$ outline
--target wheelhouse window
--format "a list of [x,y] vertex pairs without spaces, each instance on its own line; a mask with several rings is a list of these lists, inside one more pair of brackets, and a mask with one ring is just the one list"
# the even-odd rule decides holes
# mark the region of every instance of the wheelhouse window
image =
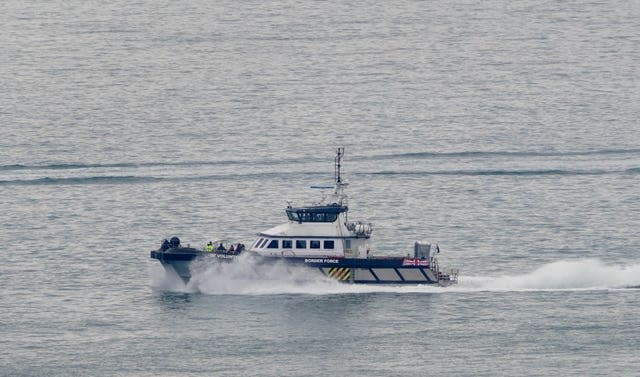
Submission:
[[263,248],[267,242],[268,240],[269,239],[264,239],[264,241],[257,247],[262,248]]
[[336,213],[325,213],[320,212],[320,213],[297,213],[300,222],[332,222],[336,221],[338,214]]
[[306,240],[296,240],[296,249],[306,249]]
[[292,247],[292,240],[282,240],[282,248],[285,249],[291,249]]
[[334,249],[334,241],[332,240],[325,240],[324,243],[324,249]]
[[270,240],[272,241],[268,244],[267,248],[273,249],[277,249],[279,247],[278,242],[278,240]]
[[254,247],[258,247],[258,246],[263,240],[263,238],[259,238],[254,244]]
[[310,248],[313,249],[319,249],[320,247],[320,241],[318,240],[311,240],[310,243]]
[[297,208],[287,207],[286,212],[289,220],[299,222],[335,222],[337,219],[339,214],[348,210],[347,206],[342,206],[335,204],[336,205],[311,207],[303,207]]

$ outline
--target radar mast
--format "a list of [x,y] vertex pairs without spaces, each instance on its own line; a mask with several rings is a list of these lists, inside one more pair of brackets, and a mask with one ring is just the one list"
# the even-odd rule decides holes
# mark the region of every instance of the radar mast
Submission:
[[341,184],[341,160],[344,155],[344,148],[342,147],[337,148],[337,153],[335,159],[335,177],[336,185],[337,185]]
[[341,161],[344,156],[344,147],[338,147],[334,161],[335,163],[334,173],[335,181],[334,202],[342,205],[346,205],[346,196],[342,190],[349,184],[347,182],[343,182],[341,176]]

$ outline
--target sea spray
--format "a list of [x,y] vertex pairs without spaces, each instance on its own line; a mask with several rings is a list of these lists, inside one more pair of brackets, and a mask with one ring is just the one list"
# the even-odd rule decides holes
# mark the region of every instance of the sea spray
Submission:
[[533,271],[518,275],[489,276],[469,275],[462,275],[458,285],[447,287],[427,285],[376,285],[344,284],[323,276],[319,271],[306,267],[289,265],[282,262],[271,264],[259,263],[248,255],[240,257],[235,263],[214,263],[205,259],[192,263],[192,278],[187,285],[173,271],[164,271],[158,266],[151,271],[153,289],[178,292],[199,292],[212,295],[257,295],[302,294],[320,295],[335,294],[391,293],[447,293],[501,291],[583,290],[596,290],[635,287],[640,286],[640,264],[625,266],[608,265],[597,259],[565,260],[546,264]]
[[597,259],[582,259],[568,261],[564,260],[546,264],[531,272],[520,275],[508,275],[496,277],[471,277],[463,280],[462,287],[474,288],[482,290],[501,290],[505,291],[524,290],[567,290],[590,289],[606,289],[632,287],[640,284],[640,264],[625,266],[618,266],[608,265]]
[[318,270],[299,266],[290,265],[283,262],[271,263],[261,263],[256,259],[247,254],[239,256],[236,261],[231,263],[207,263],[206,259],[198,261],[191,266],[192,278],[188,285],[197,291],[207,294],[248,294],[253,295],[276,294],[326,294],[342,284],[323,276]]
[[151,286],[153,290],[160,291],[178,292],[187,293],[195,293],[195,290],[189,288],[173,269],[165,269],[159,264],[154,263],[150,268]]

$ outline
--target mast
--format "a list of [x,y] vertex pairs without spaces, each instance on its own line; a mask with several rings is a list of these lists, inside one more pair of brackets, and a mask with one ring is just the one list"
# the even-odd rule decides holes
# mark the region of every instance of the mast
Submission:
[[343,182],[341,176],[341,161],[344,155],[344,147],[338,147],[336,155],[335,160],[335,169],[334,173],[335,177],[335,190],[333,196],[333,202],[342,205],[346,205],[346,196],[343,190],[348,184],[347,182]]
[[335,159],[335,173],[334,171],[336,186],[338,186],[342,183],[341,178],[341,160],[344,155],[344,147],[341,147],[337,148],[337,153]]

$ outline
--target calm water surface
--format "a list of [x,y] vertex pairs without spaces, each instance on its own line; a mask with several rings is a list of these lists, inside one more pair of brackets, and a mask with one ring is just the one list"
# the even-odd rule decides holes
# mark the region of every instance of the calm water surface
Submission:
[[[427,375],[636,376],[640,368],[640,290],[640,244],[640,134],[639,130],[640,4],[633,1],[567,2],[319,2],[223,1],[45,2],[8,0],[0,13],[0,198],[0,241],[5,247],[0,272],[0,375],[7,376],[422,376]],[[345,175],[350,182],[350,217],[372,222],[377,254],[404,255],[416,239],[440,243],[440,263],[461,268],[461,282],[456,288],[343,286],[300,270],[290,274],[279,268],[257,271],[242,262],[219,272],[208,268],[185,287],[147,256],[162,238],[178,235],[186,244],[203,245],[208,239],[227,238],[250,243],[256,232],[284,221],[286,199],[302,204],[320,197],[308,186],[332,182],[334,148],[346,146]]]

